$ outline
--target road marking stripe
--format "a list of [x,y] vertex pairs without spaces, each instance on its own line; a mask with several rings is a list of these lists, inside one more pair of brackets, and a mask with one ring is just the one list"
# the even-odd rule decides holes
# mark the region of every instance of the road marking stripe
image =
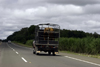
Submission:
[[24,62],[27,62],[27,60],[26,60],[22,57],[21,57]]
[[[7,44],[8,46],[9,47],[14,51],[17,53],[15,54],[20,54],[16,51],[15,50],[16,49],[14,49]],[[27,62],[27,60],[25,60],[22,56],[21,59],[25,62]]]
[[18,47],[29,49],[33,50],[33,48],[31,48],[23,46],[17,45],[13,43],[12,44]]
[[17,51],[16,54],[19,54]]
[[12,48],[13,52],[14,51],[16,50]]
[[10,47],[14,52],[16,50],[14,49],[7,44],[9,48]]
[[13,51],[15,51],[14,48]]
[[12,49],[8,44],[6,45]]
[[98,66],[100,66],[100,64],[95,63],[83,60],[71,57],[67,56],[65,56],[65,57],[76,60],[87,63],[92,64]]

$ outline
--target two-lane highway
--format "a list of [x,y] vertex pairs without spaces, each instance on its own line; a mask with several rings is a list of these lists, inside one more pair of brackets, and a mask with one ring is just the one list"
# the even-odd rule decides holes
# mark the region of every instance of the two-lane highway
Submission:
[[55,56],[49,55],[46,53],[41,53],[40,55],[36,55],[31,52],[33,52],[32,48],[30,48],[19,46],[15,44],[7,43],[2,43],[0,46],[0,67],[100,67],[100,59],[87,57],[83,56],[74,55],[70,54],[61,53]]

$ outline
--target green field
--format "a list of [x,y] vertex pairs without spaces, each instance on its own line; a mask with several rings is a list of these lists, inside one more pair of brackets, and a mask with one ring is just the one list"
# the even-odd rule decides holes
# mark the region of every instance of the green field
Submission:
[[96,54],[94,55],[100,54],[100,38],[87,37],[85,38],[60,38],[59,46],[59,50],[63,51],[67,51],[79,53],[92,54],[92,55]]

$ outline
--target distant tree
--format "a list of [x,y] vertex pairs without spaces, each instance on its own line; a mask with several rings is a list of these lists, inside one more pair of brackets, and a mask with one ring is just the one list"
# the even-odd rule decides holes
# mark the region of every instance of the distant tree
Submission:
[[95,31],[93,35],[95,38],[98,38],[99,36]]
[[61,35],[61,37],[69,37],[67,38],[73,37],[78,38],[82,38],[86,37],[86,33],[82,31],[72,30],[68,30],[64,29],[60,31]]
[[34,34],[35,32],[35,28],[36,26],[35,25],[31,25],[28,29],[28,30],[30,34]]
[[[19,31],[14,32],[13,34],[7,37],[7,40],[16,41],[23,43],[26,43],[26,41],[31,40],[35,38],[35,28],[36,26],[35,25],[31,25],[28,29],[28,27],[23,28]],[[93,33],[95,34],[90,33],[86,33],[82,31],[73,30],[61,29],[60,32],[60,37],[65,37],[69,38],[73,37],[74,38],[78,38],[91,37],[100,38],[100,35],[95,32]]]
[[7,37],[7,40],[16,41],[23,43],[26,43],[27,40],[34,39],[35,33],[34,34],[35,30],[35,25],[32,25],[28,28],[29,27],[23,28],[19,31],[15,32],[11,35]]
[[2,41],[1,38],[0,41]]

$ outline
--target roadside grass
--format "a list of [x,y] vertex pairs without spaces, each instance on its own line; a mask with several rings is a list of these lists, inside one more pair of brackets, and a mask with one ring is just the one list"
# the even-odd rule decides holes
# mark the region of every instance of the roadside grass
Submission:
[[3,42],[0,42],[0,46],[2,43]]
[[69,51],[77,53],[84,53],[94,55],[100,54],[100,38],[87,37],[85,38],[60,38],[59,43],[59,50],[65,51]]
[[23,44],[15,41],[11,42],[21,46],[32,48],[32,46],[24,44]]
[[60,51],[59,49],[59,52],[64,53],[72,54],[84,56],[96,58],[99,58],[100,60],[100,54],[94,55],[92,55],[84,53],[78,53],[67,51]]
[[[94,55],[83,53],[77,53],[69,51],[60,51],[59,49],[59,52],[64,53],[72,54],[84,56],[96,58],[99,58],[100,60],[100,54]],[[14,43],[21,46],[32,48],[32,46],[25,44],[20,43],[15,41],[12,42]],[[1,44],[1,43],[0,42],[0,44]]]

